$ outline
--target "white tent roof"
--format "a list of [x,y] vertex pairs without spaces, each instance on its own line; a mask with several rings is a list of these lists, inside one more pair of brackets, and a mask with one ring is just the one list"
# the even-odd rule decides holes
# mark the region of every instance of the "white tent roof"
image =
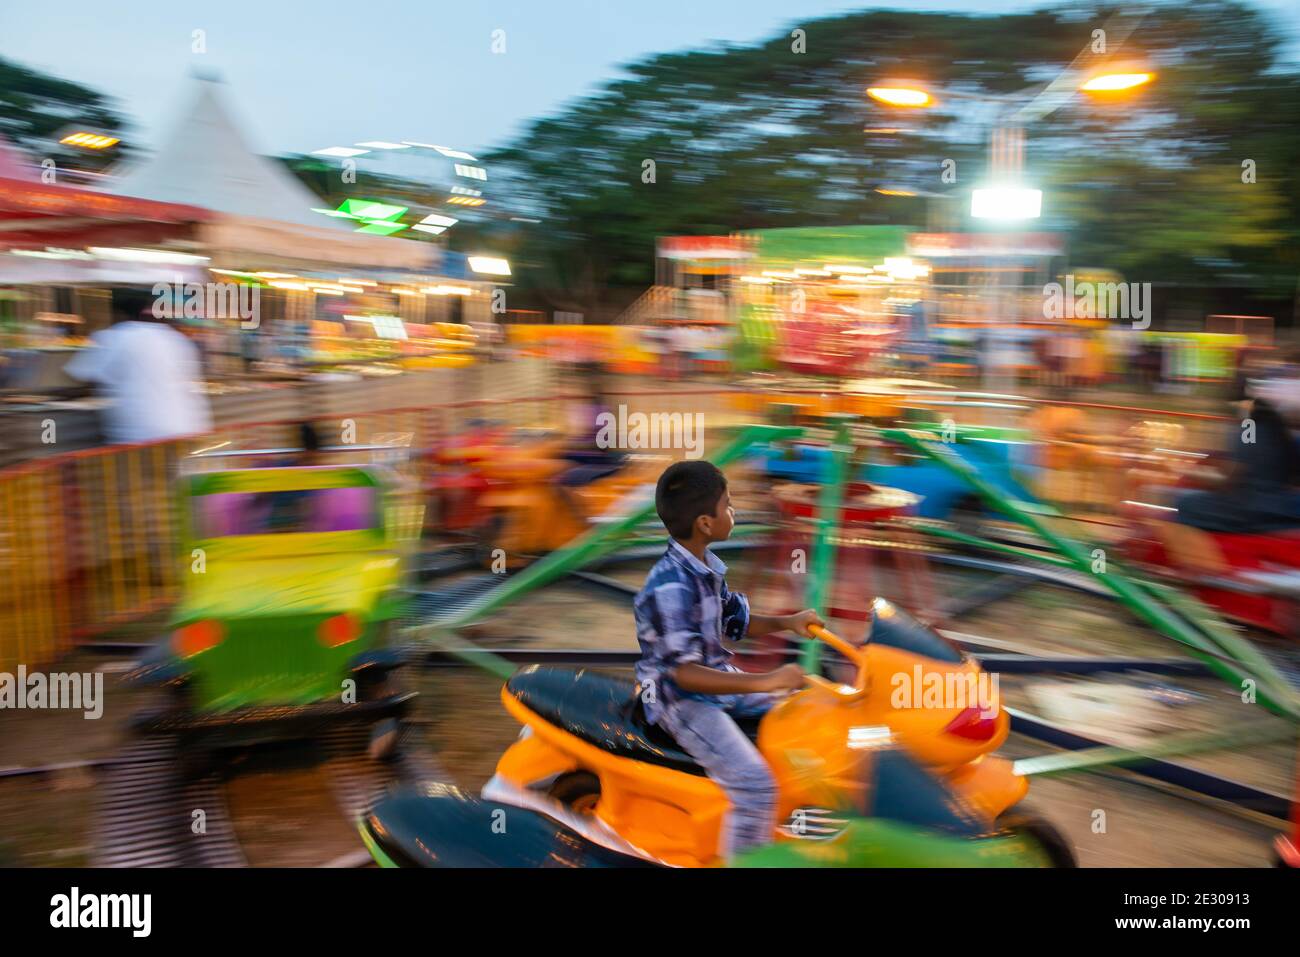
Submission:
[[197,78],[197,95],[155,153],[125,170],[110,187],[111,192],[126,196],[204,207],[225,215],[212,225],[210,239],[221,247],[236,240],[242,248],[229,247],[235,253],[323,260],[335,263],[410,268],[430,267],[439,256],[438,248],[429,244],[355,233],[352,223],[311,211],[324,203],[282,165],[251,150],[223,104],[214,79]]

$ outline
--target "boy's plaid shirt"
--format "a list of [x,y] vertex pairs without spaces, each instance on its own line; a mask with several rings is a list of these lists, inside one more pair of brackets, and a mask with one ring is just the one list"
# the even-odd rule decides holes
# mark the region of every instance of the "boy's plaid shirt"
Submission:
[[[650,571],[645,584],[634,600],[634,614],[642,656],[635,670],[647,718],[656,722],[665,709],[682,696],[699,697],[682,691],[666,676],[676,667],[690,662],[721,670],[740,671],[729,662],[733,654],[723,646],[723,638],[735,642],[746,635],[751,614],[747,597],[730,591],[725,583],[726,565],[710,552],[706,552],[707,566],[676,541],[672,539],[665,554]],[[721,704],[726,696],[716,696]]]

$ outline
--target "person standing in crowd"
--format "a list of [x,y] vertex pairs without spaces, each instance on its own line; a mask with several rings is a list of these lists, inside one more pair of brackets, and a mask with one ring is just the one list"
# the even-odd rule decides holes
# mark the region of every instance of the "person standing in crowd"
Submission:
[[94,384],[109,400],[105,424],[106,439],[113,444],[150,442],[208,433],[213,426],[207,399],[201,392],[201,363],[198,350],[182,333],[154,315],[155,296],[138,289],[114,289],[112,299],[114,325],[91,336],[91,344],[68,363],[64,372],[79,380]]

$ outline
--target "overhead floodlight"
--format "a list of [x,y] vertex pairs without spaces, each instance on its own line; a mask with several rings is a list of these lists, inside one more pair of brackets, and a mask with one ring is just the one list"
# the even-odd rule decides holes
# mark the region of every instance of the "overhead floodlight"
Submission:
[[456,224],[459,220],[455,218],[435,213],[431,213],[421,220],[421,224],[428,225],[436,225],[445,227],[449,227]]
[[352,157],[366,154],[371,151],[364,149],[358,149],[347,147],[336,146],[314,151],[311,155],[316,155],[338,157]]
[[409,148],[407,145],[400,143],[394,143],[386,141],[369,141],[367,142],[357,143],[356,146],[370,149],[393,150],[399,150]]
[[165,250],[130,248],[100,247],[87,247],[87,251],[98,258],[113,261],[171,264],[182,265],[196,264],[209,261],[209,257]]
[[472,271],[483,274],[509,276],[511,272],[510,266],[507,260],[495,257],[477,256],[469,256],[468,263]]
[[107,149],[119,143],[119,138],[105,133],[82,130],[69,133],[59,140],[60,144],[84,149],[97,150]]
[[1079,89],[1089,92],[1115,92],[1127,90],[1146,84],[1152,80],[1153,74],[1146,72],[1134,72],[1132,73],[1111,73],[1101,74],[1092,78],[1083,84]]
[[422,223],[411,225],[411,229],[436,235],[446,232],[446,226],[428,225]]
[[464,195],[477,197],[483,195],[481,190],[458,186],[452,186],[451,191],[456,194],[460,195]]
[[40,250],[30,249],[18,249],[10,250],[11,254],[16,256],[38,258],[62,260],[74,259],[79,260],[91,260],[95,258],[92,254],[83,250],[79,250],[57,247],[47,247]]
[[1012,187],[999,187],[972,190],[971,217],[1004,220],[1014,220],[1038,218],[1041,214],[1042,190]]
[[463,159],[473,161],[477,161],[476,157],[466,152],[436,145],[432,147],[443,155],[455,159]]
[[363,223],[356,231],[369,234],[388,235],[410,227],[397,221],[407,211],[408,207],[361,199],[348,199],[343,201],[336,210],[316,209],[314,211],[327,215]]
[[457,175],[468,178],[480,180],[486,180],[487,176],[487,172],[484,168],[455,163],[454,168]]
[[928,92],[918,88],[899,86],[878,86],[868,88],[866,91],[869,96],[878,101],[892,106],[911,107],[923,107],[929,105],[932,101]]
[[394,220],[402,215],[407,211],[408,207],[367,200],[347,199],[342,202],[338,209],[354,218],[364,220]]

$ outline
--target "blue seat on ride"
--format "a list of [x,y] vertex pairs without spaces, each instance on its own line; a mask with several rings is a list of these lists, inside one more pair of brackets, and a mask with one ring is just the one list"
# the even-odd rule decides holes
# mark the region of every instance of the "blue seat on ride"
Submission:
[[[550,723],[582,740],[618,756],[645,762],[696,775],[705,775],[705,771],[679,746],[669,733],[646,719],[634,682],[617,676],[581,669],[534,665],[520,671],[508,680],[506,688],[520,703]],[[758,721],[741,719],[737,723],[752,740],[757,736]]]

